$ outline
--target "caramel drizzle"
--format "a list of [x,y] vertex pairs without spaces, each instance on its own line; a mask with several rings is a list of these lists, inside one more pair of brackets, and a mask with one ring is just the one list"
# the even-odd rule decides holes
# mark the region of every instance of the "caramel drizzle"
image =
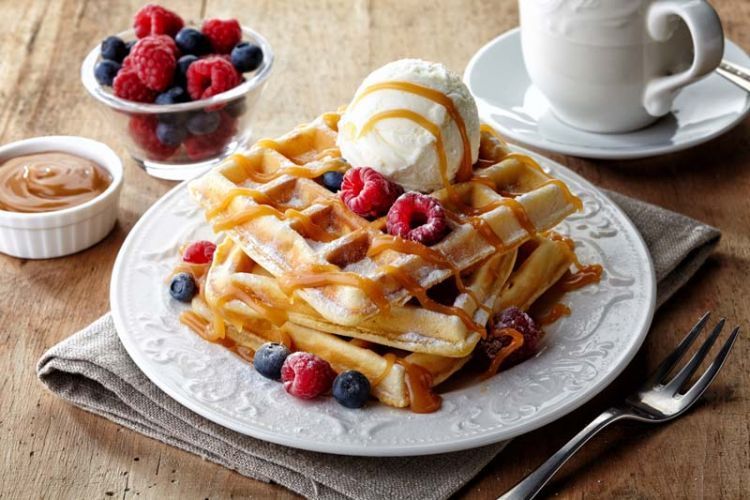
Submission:
[[402,270],[391,265],[384,265],[380,269],[384,271],[387,275],[393,278],[413,296],[417,298],[423,308],[443,314],[457,316],[465,325],[470,330],[475,331],[483,337],[486,337],[486,330],[483,326],[476,323],[466,311],[458,307],[441,304],[431,299],[427,294],[425,289],[413,278]]
[[[283,213],[272,206],[267,204],[251,206],[239,212],[233,214],[215,222],[213,227],[215,232],[220,232],[250,221],[261,216],[271,215],[281,220],[288,220],[300,226],[307,236],[317,241],[328,242],[335,240],[336,236],[328,232],[313,222],[309,216],[301,212],[294,209],[286,209]],[[209,217],[214,216],[221,210],[213,210]]]
[[442,398],[434,393],[432,389],[433,378],[429,371],[418,365],[409,362],[405,359],[397,357],[394,353],[388,353],[383,356],[387,363],[386,367],[382,373],[377,378],[372,381],[372,386],[375,387],[385,378],[392,368],[394,364],[399,364],[404,368],[405,374],[405,383],[409,394],[410,408],[414,413],[431,413],[436,411],[442,406]]
[[509,336],[511,340],[509,344],[500,349],[492,361],[488,369],[482,375],[481,379],[486,379],[495,375],[504,361],[514,352],[523,346],[524,342],[524,338],[522,334],[513,328],[503,328],[497,331],[497,337]]
[[[290,165],[278,169],[271,173],[260,172],[253,161],[243,155],[237,154],[232,157],[234,161],[242,167],[248,179],[257,183],[267,183],[276,179],[284,175],[301,178],[310,179],[314,179],[330,171],[341,171],[348,168],[348,164],[340,158],[340,153],[338,153],[339,157],[322,162],[316,169],[298,165]],[[256,146],[274,150],[278,152],[280,147],[278,143],[269,139],[264,139],[256,143]]]
[[461,276],[461,272],[459,268],[451,262],[441,253],[431,248],[416,242],[385,234],[381,234],[374,237],[367,255],[371,257],[379,254],[387,250],[393,250],[399,252],[418,256],[430,263],[450,270],[455,280],[456,286],[460,293],[468,295],[474,301],[478,308],[482,309],[489,314],[491,314],[491,309],[482,303],[473,291],[466,287]]
[[546,236],[552,240],[562,242],[567,246],[570,251],[571,257],[578,272],[573,273],[567,272],[556,285],[560,290],[565,292],[579,289],[587,285],[600,282],[604,267],[599,264],[593,264],[585,265],[581,263],[575,251],[575,242],[570,238],[553,231],[550,231]]
[[316,288],[330,285],[349,286],[358,288],[365,293],[381,312],[386,312],[391,308],[384,289],[380,283],[355,273],[342,271],[337,266],[330,265],[315,265],[304,271],[296,271],[278,277],[279,286],[289,295],[301,288]]
[[[567,185],[559,179],[549,178],[540,184],[537,189],[542,188],[548,185],[555,185],[561,190],[567,202],[574,206],[578,210],[582,210],[583,206],[581,199],[574,195],[572,193]],[[547,177],[547,174],[537,162],[529,156],[514,152],[506,155],[505,159],[514,159],[540,172]],[[510,196],[518,196],[520,193],[509,193]]]
[[[466,128],[462,115],[458,112],[451,98],[443,93],[434,89],[409,82],[401,81],[390,81],[373,84],[362,91],[355,99],[352,104],[354,104],[370,93],[385,89],[392,90],[396,90],[417,95],[432,101],[444,107],[453,120],[456,124],[460,134],[463,146],[463,151],[462,162],[456,175],[456,180],[459,182],[467,181],[472,175],[471,147]],[[445,174],[442,175],[446,187],[449,187],[449,183],[445,183]]]
[[261,317],[266,319],[276,326],[282,325],[287,319],[287,314],[283,309],[277,308],[263,303],[255,296],[251,290],[242,285],[233,282],[228,301],[235,300],[239,300],[255,311]]
[[502,145],[507,145],[507,143],[497,132],[494,128],[483,122],[480,126],[480,131],[488,134],[494,137]]
[[541,326],[549,325],[555,322],[563,316],[567,316],[571,314],[571,309],[567,306],[561,303],[555,303],[544,315],[537,319],[536,318],[536,323]]

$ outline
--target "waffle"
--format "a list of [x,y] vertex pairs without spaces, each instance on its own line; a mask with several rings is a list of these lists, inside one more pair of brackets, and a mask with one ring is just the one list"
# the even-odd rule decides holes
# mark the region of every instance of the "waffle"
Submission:
[[[383,403],[397,407],[409,407],[414,396],[410,394],[409,371],[416,368],[427,372],[432,386],[442,383],[463,367],[472,358],[469,354],[459,357],[440,356],[433,353],[394,350],[386,336],[374,337],[375,342],[364,343],[341,338],[348,335],[347,329],[339,329],[339,335],[296,323],[300,316],[295,305],[290,306],[288,320],[275,325],[258,309],[258,302],[267,306],[288,301],[270,274],[252,261],[237,244],[227,238],[219,247],[206,279],[203,293],[193,299],[190,324],[202,335],[212,340],[217,340],[216,324],[221,323],[223,342],[254,351],[267,341],[280,342],[317,355],[331,363],[335,371],[358,370],[371,381],[374,396]],[[513,305],[526,309],[561,278],[576,259],[566,243],[542,237],[536,237],[523,247],[522,262],[511,272],[512,265],[502,262],[507,256],[497,256],[489,259],[475,270],[467,281],[473,286],[481,283],[494,293],[487,293],[488,303],[494,300],[495,310]],[[245,291],[247,285],[253,285],[254,295],[232,293],[231,286],[238,286]],[[408,305],[403,308],[405,314],[420,308]],[[221,300],[228,296],[232,300]],[[229,295],[221,295],[229,290]]]
[[[275,279],[254,263],[231,238],[227,238],[218,247],[204,286],[205,302],[216,310],[220,310],[219,316],[264,319],[269,319],[269,310],[283,310],[286,314],[275,322],[280,325],[285,320],[320,331],[337,334],[408,351],[432,354],[448,357],[464,357],[471,353],[481,336],[479,332],[468,328],[465,322],[450,312],[436,312],[411,303],[393,307],[386,313],[370,317],[355,326],[338,325],[327,320],[301,300],[291,303]],[[429,292],[444,304],[462,311],[484,330],[493,306],[514,265],[517,251],[491,256],[466,275],[463,281],[472,294],[460,293],[449,279]],[[477,298],[484,307],[478,307]]]
[[347,168],[335,147],[338,115],[329,113],[275,140],[260,140],[247,155],[232,156],[213,170],[190,184],[190,192],[205,209],[216,231],[223,232],[239,244],[248,256],[276,277],[285,292],[298,295],[324,319],[311,325],[320,328],[332,324],[357,327],[380,311],[382,316],[392,308],[404,305],[419,290],[427,289],[455,274],[468,270],[495,254],[510,252],[539,232],[550,229],[580,206],[580,201],[569,193],[565,185],[549,176],[526,157],[512,154],[491,132],[482,131],[479,157],[472,181],[433,193],[448,209],[457,203],[465,205],[463,212],[448,210],[450,233],[432,248],[431,259],[388,244],[394,239],[382,231],[382,221],[371,222],[349,211],[336,196],[313,180],[326,171]]

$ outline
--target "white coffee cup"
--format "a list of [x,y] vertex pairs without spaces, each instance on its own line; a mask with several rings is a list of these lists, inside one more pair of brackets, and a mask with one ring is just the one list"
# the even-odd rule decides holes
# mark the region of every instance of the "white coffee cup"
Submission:
[[519,0],[522,44],[524,60],[532,82],[547,98],[555,115],[574,127],[595,132],[624,132],[644,127],[670,111],[674,97],[681,88],[705,76],[717,67],[722,57],[724,40],[720,20],[711,6],[703,0]]

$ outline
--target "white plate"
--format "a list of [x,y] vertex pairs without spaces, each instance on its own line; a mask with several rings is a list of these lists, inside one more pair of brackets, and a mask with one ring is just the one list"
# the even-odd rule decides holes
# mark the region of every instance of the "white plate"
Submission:
[[233,430],[268,441],[299,448],[330,453],[372,456],[402,456],[448,452],[490,444],[531,431],[560,417],[586,402],[612,381],[631,360],[644,339],[654,311],[655,279],[649,253],[637,230],[619,208],[584,179],[545,158],[532,154],[543,166],[565,181],[584,201],[585,213],[572,216],[559,227],[561,232],[572,234],[580,244],[577,251],[583,262],[601,262],[606,269],[601,283],[568,295],[565,300],[574,313],[548,328],[541,354],[485,382],[467,384],[443,394],[444,406],[437,413],[421,415],[373,403],[360,410],[345,409],[328,396],[309,403],[286,395],[280,383],[262,378],[250,365],[226,349],[203,340],[178,322],[178,314],[185,306],[170,299],[164,279],[176,262],[179,245],[190,240],[213,237],[201,214],[182,183],[156,203],[133,228],[122,247],[114,266],[111,288],[111,309],[120,339],[135,363],[158,387],[185,406],[208,419]]
[[[464,74],[464,80],[477,101],[481,119],[497,128],[507,138],[552,152],[601,159],[634,159],[683,150],[717,137],[740,122],[750,110],[750,94],[715,73],[683,89],[674,101],[673,112],[650,126],[634,132],[618,134],[598,134],[578,130],[558,120],[550,110],[547,100],[531,82],[525,67],[521,51],[520,30],[516,28],[494,39],[478,51],[470,61]],[[726,39],[724,58],[745,67],[750,67],[750,58],[741,48]]]

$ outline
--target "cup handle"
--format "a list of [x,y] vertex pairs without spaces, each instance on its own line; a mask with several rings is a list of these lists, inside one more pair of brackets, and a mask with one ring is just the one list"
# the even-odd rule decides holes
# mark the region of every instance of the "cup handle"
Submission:
[[643,104],[648,113],[654,116],[662,116],[669,112],[675,94],[680,88],[697,80],[714,70],[719,64],[723,56],[724,38],[720,19],[714,9],[705,0],[658,0],[650,5],[646,18],[648,32],[656,41],[666,41],[672,34],[669,23],[671,16],[679,16],[686,24],[690,32],[694,49],[694,59],[690,68],[678,74],[656,78],[647,84],[643,97]]

